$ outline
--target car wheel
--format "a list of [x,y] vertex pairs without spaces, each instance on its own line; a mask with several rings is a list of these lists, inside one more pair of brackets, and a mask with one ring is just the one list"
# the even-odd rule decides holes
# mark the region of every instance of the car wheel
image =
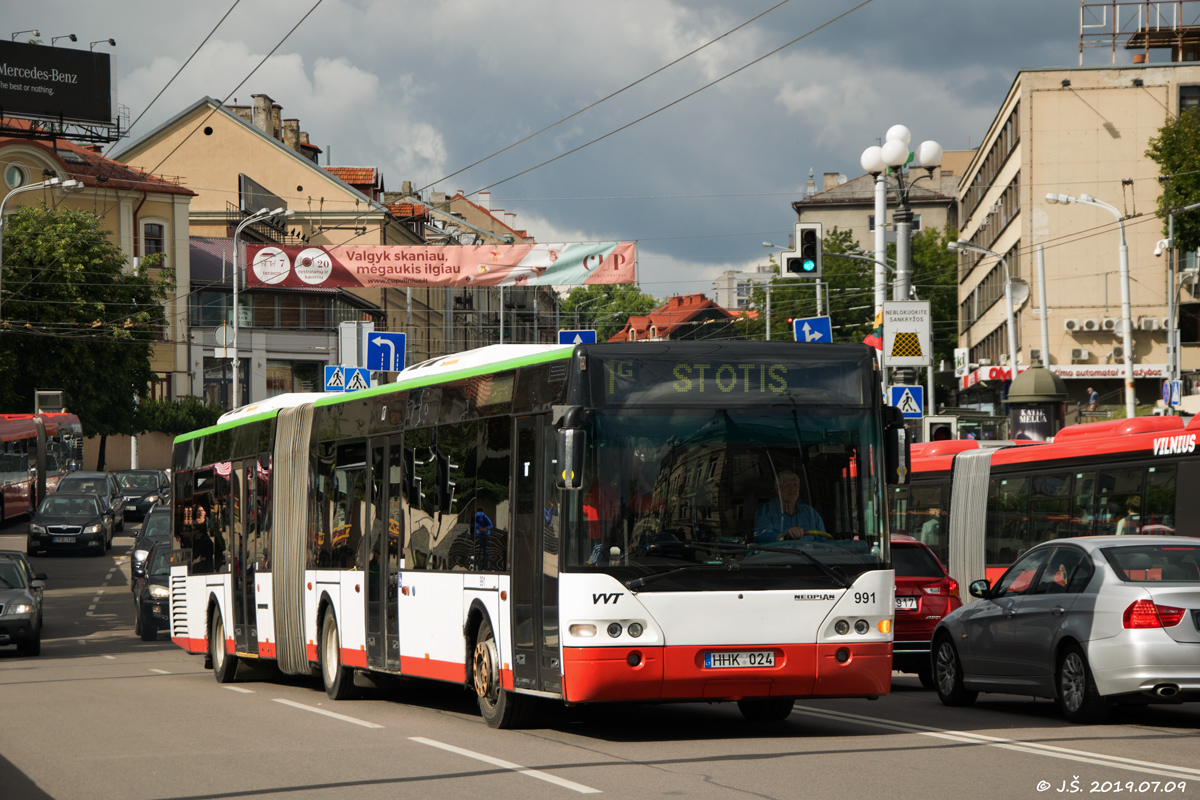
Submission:
[[139,608],[137,625],[139,634],[142,641],[156,641],[158,637],[158,632],[155,623],[151,620],[145,619],[143,614]]
[[490,727],[502,729],[520,728],[528,724],[534,713],[534,698],[508,691],[500,685],[499,670],[499,657],[491,621],[485,617],[481,622],[476,635],[471,664],[472,679],[481,715]]
[[737,701],[738,709],[746,720],[754,722],[776,722],[785,720],[791,713],[794,705],[794,698],[752,698]]
[[36,656],[40,655],[40,630],[37,636],[33,641],[18,643],[18,653],[25,656]]
[[948,637],[942,636],[935,646],[933,673],[935,688],[942,703],[947,706],[965,706],[973,704],[979,693],[966,689],[963,683],[963,670],[956,649]]
[[135,617],[134,634],[140,636],[142,633],[142,617],[140,604],[135,598]]
[[353,669],[342,666],[340,652],[340,640],[335,612],[331,608],[326,611],[322,622],[319,654],[322,678],[328,696],[335,700],[345,700],[354,697]]
[[1056,675],[1057,701],[1060,709],[1066,719],[1072,722],[1088,724],[1101,722],[1107,717],[1111,704],[1099,694],[1083,651],[1077,645],[1071,645],[1064,650],[1060,658]]
[[927,690],[935,690],[937,685],[931,667],[928,667],[918,670],[916,674],[923,688]]
[[233,683],[238,661],[237,657],[228,653],[226,649],[226,640],[222,617],[219,608],[214,608],[210,625],[209,648],[209,657],[216,680],[220,683]]

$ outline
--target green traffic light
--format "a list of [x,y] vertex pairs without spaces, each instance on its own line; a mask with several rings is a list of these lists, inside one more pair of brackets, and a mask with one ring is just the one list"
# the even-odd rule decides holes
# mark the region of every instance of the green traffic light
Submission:
[[811,272],[815,270],[816,265],[814,259],[805,259],[802,263],[802,270],[805,272]]

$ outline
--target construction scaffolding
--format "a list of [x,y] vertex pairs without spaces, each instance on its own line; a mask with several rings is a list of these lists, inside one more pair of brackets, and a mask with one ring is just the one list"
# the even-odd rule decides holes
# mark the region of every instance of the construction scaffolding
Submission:
[[1080,46],[1079,65],[1083,66],[1085,49],[1104,48],[1110,50],[1110,63],[1116,64],[1117,50],[1140,51],[1133,53],[1133,64],[1148,63],[1151,50],[1171,50],[1171,62],[1200,61],[1200,0],[1081,0],[1080,15]]

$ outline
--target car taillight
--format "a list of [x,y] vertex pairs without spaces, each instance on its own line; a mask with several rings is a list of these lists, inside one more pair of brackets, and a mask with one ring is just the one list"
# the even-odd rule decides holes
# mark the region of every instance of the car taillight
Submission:
[[1123,626],[1127,629],[1136,629],[1173,627],[1181,621],[1185,613],[1185,609],[1155,604],[1149,600],[1142,600],[1134,601],[1125,611],[1123,615]]
[[959,586],[957,582],[953,579],[948,579],[948,595],[954,597],[959,597]]

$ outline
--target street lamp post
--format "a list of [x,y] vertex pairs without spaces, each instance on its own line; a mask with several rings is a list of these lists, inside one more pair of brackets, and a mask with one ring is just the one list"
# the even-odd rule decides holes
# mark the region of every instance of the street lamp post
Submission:
[[1200,208],[1200,203],[1195,203],[1168,212],[1168,239],[1159,241],[1154,252],[1155,256],[1161,256],[1164,247],[1168,253],[1168,316],[1169,324],[1167,330],[1168,367],[1169,379],[1175,381],[1180,380],[1181,364],[1180,366],[1177,318],[1178,294],[1181,288],[1176,285],[1176,279],[1174,235],[1174,215]]
[[[81,182],[74,179],[62,180],[55,177],[38,183],[19,187],[10,191],[0,202],[0,278],[2,278],[3,255],[2,257],[3,243],[4,207],[9,199],[19,193],[54,187],[69,193],[75,193],[81,191],[85,188]],[[0,320],[3,320],[2,307],[2,293],[0,293]]]
[[232,396],[230,406],[231,411],[238,407],[240,398],[239,363],[238,352],[238,334],[239,326],[238,291],[241,280],[241,275],[239,267],[239,255],[238,238],[244,228],[253,223],[267,218],[281,215],[290,216],[295,212],[291,209],[286,210],[281,207],[273,210],[263,208],[246,218],[236,227],[233,238],[233,268],[232,272],[233,286],[232,298],[233,302],[233,332],[231,361],[233,373],[232,378]]
[[959,250],[975,252],[994,257],[999,261],[1003,268],[1005,280],[1005,300],[1007,320],[1007,336],[1009,352],[1009,360],[1012,371],[1012,378],[1015,379],[1018,373],[1018,360],[1016,340],[1016,330],[1012,280],[1006,260],[998,253],[989,249],[974,245],[961,239],[947,245],[947,249],[954,251]]
[[[909,203],[910,192],[917,181],[933,177],[934,170],[941,164],[943,147],[935,141],[929,140],[922,142],[915,152],[910,152],[911,132],[904,125],[894,125],[887,132],[884,145],[866,148],[860,159],[861,166],[876,179],[876,260],[882,262],[880,226],[886,223],[879,213],[879,179],[889,172],[895,178],[897,186],[897,207],[893,217],[896,231],[896,277],[893,288],[893,300],[908,300],[911,284],[911,257],[912,213]],[[903,167],[913,160],[927,172],[906,182]],[[876,305],[882,309],[880,285],[886,282],[886,274],[877,264],[876,273]]]
[[1133,418],[1136,414],[1132,362],[1131,309],[1128,251],[1123,215],[1116,207],[1099,200],[1088,194],[1082,194],[1078,197],[1061,194],[1050,193],[1046,195],[1047,204],[1063,204],[1078,203],[1103,209],[1113,214],[1119,224],[1120,233],[1119,250],[1119,262],[1122,303],[1122,317],[1121,321],[1122,333],[1125,391],[1125,409],[1127,418]]
[[[771,296],[772,280],[774,275],[773,269],[766,282],[766,331],[765,340],[771,341]],[[761,243],[764,248],[769,248],[778,249],[780,253],[786,252],[792,249],[791,247],[781,247],[765,241]],[[781,275],[782,273],[782,262],[780,262]],[[819,287],[817,290],[819,298]]]

